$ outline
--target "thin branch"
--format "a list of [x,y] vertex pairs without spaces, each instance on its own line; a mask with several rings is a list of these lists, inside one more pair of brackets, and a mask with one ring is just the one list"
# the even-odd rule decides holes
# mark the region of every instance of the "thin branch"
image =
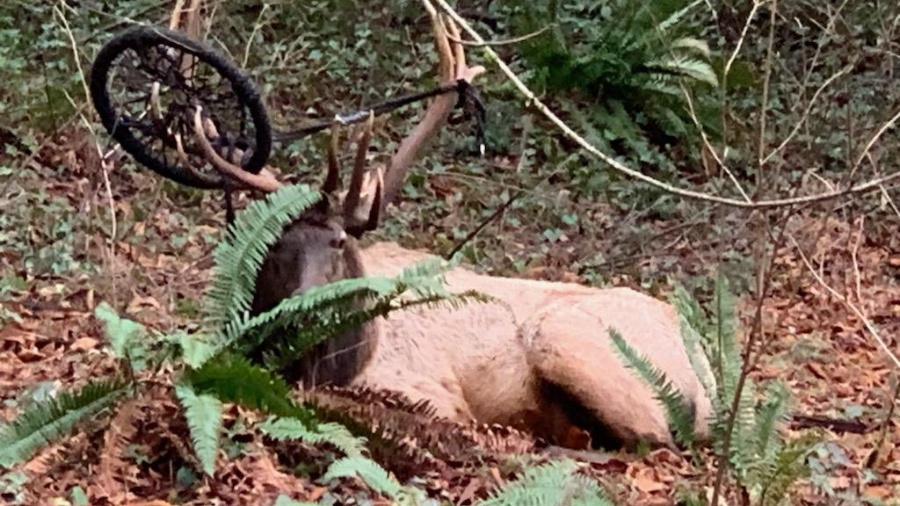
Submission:
[[453,42],[466,46],[475,47],[493,46],[494,47],[508,45],[512,45],[526,41],[542,34],[555,26],[556,25],[552,23],[536,31],[522,36],[513,38],[500,40],[484,41],[479,42],[466,40],[447,35],[447,38]]
[[856,161],[850,172],[850,179],[853,176],[861,164],[864,158],[867,156],[874,145],[886,131],[893,127],[900,118],[900,110],[886,122],[882,125],[870,139],[863,150],[858,156]]
[[[728,60],[723,71],[723,76],[727,76],[742,47],[749,29],[757,11],[763,3],[762,1],[754,1],[751,11],[748,15],[735,48]],[[715,9],[710,9],[714,12],[715,12]]]

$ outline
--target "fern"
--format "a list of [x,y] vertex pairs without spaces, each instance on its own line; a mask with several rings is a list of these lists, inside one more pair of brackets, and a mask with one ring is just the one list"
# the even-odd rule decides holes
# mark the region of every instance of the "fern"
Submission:
[[178,346],[182,360],[187,366],[195,369],[203,366],[206,362],[222,351],[221,339],[216,339],[208,332],[193,334],[179,331],[167,336],[168,340]]
[[708,398],[712,401],[716,391],[716,384],[714,375],[710,367],[710,363],[703,347],[703,338],[689,322],[685,316],[679,313],[678,317],[680,333],[685,346],[692,369],[700,381]]
[[269,249],[279,238],[285,225],[319,200],[320,194],[306,185],[287,185],[268,195],[265,200],[252,202],[237,218],[227,231],[225,239],[214,251],[216,271],[212,286],[207,295],[207,308],[206,327],[212,329],[221,329],[247,312],[252,301],[255,279]]
[[203,472],[210,476],[214,475],[216,458],[219,448],[219,436],[222,426],[222,403],[215,397],[208,395],[199,395],[188,385],[182,383],[175,385],[175,393],[184,409],[189,428],[193,446],[201,465]]
[[[761,401],[756,400],[762,387],[750,378],[746,378],[738,399],[733,426],[728,425],[743,367],[742,357],[737,338],[738,334],[736,304],[725,277],[719,273],[715,283],[710,317],[706,318],[701,306],[681,287],[676,287],[671,300],[679,315],[682,337],[690,353],[699,344],[708,359],[717,380],[716,384],[701,371],[703,367],[698,357],[691,362],[712,399],[713,411],[711,423],[714,452],[730,466],[729,470],[740,487],[749,494],[754,503],[773,506],[781,503],[797,480],[810,472],[805,460],[812,443],[803,439],[785,444],[780,431],[787,419],[790,408],[790,393],[781,382],[768,383]],[[723,444],[726,439],[730,441],[727,455]]]
[[325,285],[313,287],[301,294],[294,295],[283,300],[275,307],[266,312],[251,318],[238,318],[232,321],[226,326],[225,335],[228,342],[234,342],[249,331],[284,321],[285,317],[312,315],[331,306],[347,306],[358,297],[388,297],[395,298],[411,286],[416,292],[446,297],[451,297],[442,287],[434,286],[433,281],[410,278],[404,279],[402,277],[395,279],[375,277],[344,279]]
[[756,452],[762,455],[771,455],[773,449],[778,447],[781,442],[778,432],[779,427],[787,423],[790,418],[789,410],[791,405],[789,392],[782,382],[774,382],[766,391],[762,405],[757,410],[755,436]]
[[[569,4],[558,2],[526,2],[511,11],[515,30],[521,33],[533,32],[554,19],[555,28],[522,44],[522,53],[532,72],[532,85],[539,89],[565,92],[580,105],[574,108],[587,109],[592,122],[602,134],[590,140],[626,156],[639,157],[658,171],[660,165],[672,165],[666,153],[671,136],[686,143],[696,142],[692,119],[686,106],[685,91],[692,94],[693,108],[708,135],[715,135],[720,101],[713,92],[719,84],[718,76],[710,63],[713,55],[707,43],[698,36],[704,29],[689,16],[700,3],[695,0],[675,0],[660,2],[643,2],[639,0],[623,0],[615,2],[584,2]],[[566,101],[567,94],[559,93],[558,100]]]
[[278,416],[296,418],[310,428],[315,427],[314,416],[310,410],[297,404],[292,400],[290,387],[280,378],[260,367],[252,365],[244,358],[231,355],[219,355],[215,359],[207,361],[202,368],[185,371],[183,378],[196,392],[213,395],[224,402],[233,402],[249,408]]
[[[708,337],[710,334],[704,310],[696,299],[690,295],[682,285],[676,285],[672,293],[669,298],[669,302],[674,306],[678,314],[682,317],[689,327],[693,329],[702,337]],[[708,349],[704,350],[709,353],[708,345],[711,343],[703,342],[704,347]]]
[[577,466],[573,461],[563,460],[552,462],[526,470],[517,480],[504,486],[489,498],[481,502],[481,506],[612,506],[612,502],[608,500],[600,487],[596,482],[577,474]]
[[740,373],[740,367],[742,362],[736,336],[737,328],[737,319],[735,309],[736,304],[729,290],[727,278],[720,272],[717,276],[714,291],[713,309],[710,326],[715,332],[715,349],[717,368],[722,371],[723,380],[734,384]]
[[814,435],[808,435],[779,448],[777,452],[773,453],[772,458],[767,460],[768,464],[756,478],[756,503],[762,506],[777,506],[783,503],[794,483],[798,480],[809,476],[811,470],[806,461],[812,450],[818,438]]
[[10,467],[29,458],[40,449],[58,441],[69,433],[79,424],[97,417],[100,412],[109,407],[128,391],[132,384],[125,379],[104,379],[89,383],[75,392],[62,392],[54,399],[34,403],[25,407],[23,412],[13,421],[7,424],[0,425],[0,466]]
[[[277,308],[273,311],[285,310],[281,317],[265,323],[250,322],[247,328],[258,332],[248,332],[252,336],[244,345],[252,349],[263,348],[263,363],[269,370],[282,371],[295,364],[297,359],[317,344],[352,330],[377,317],[382,317],[394,312],[422,305],[434,307],[440,305],[452,305],[471,298],[482,300],[478,295],[463,294],[457,295],[435,295],[429,298],[420,298],[412,300],[398,300],[401,294],[396,292],[379,297],[376,301],[370,301],[371,306],[363,310],[348,308],[347,303],[341,304],[339,299],[324,301],[321,306],[312,306],[308,310],[295,312]],[[303,299],[303,294],[295,297]]]
[[382,467],[370,459],[358,456],[344,458],[333,463],[322,478],[323,482],[343,477],[358,477],[368,486],[379,493],[392,498],[400,496],[403,489],[399,482]]
[[346,427],[335,423],[320,423],[312,430],[298,420],[291,418],[280,418],[274,417],[261,422],[258,427],[262,432],[277,440],[294,439],[317,445],[324,443],[331,444],[340,450],[348,457],[361,457],[365,449],[365,440],[354,436]]

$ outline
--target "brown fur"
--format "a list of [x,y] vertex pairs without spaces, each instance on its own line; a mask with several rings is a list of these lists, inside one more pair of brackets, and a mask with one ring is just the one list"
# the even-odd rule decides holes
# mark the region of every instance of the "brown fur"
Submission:
[[[510,423],[539,430],[543,435],[555,440],[571,428],[565,425],[581,417],[581,428],[629,445],[642,439],[654,444],[671,444],[666,415],[651,391],[612,350],[607,328],[616,328],[628,342],[664,371],[695,408],[695,429],[701,437],[707,434],[711,404],[690,363],[682,341],[674,307],[626,288],[597,289],[574,284],[484,276],[459,267],[446,276],[451,291],[477,290],[501,301],[487,304],[471,303],[458,310],[426,309],[396,313],[385,322],[373,363],[364,372],[358,382],[401,391],[414,399],[436,399],[438,413],[452,418],[471,417],[485,423]],[[405,266],[428,257],[426,253],[408,250],[391,243],[377,243],[361,252],[371,275],[395,275]],[[565,399],[548,399],[548,386],[566,393]],[[590,413],[591,423],[585,427],[584,410]]]
[[[355,239],[346,235],[339,220],[329,217],[327,211],[320,207],[305,213],[286,228],[282,236],[268,254],[259,272],[251,312],[255,315],[273,308],[283,299],[295,293],[301,293],[311,287],[346,278],[363,277],[365,273],[362,259]],[[345,386],[351,383],[371,360],[374,352],[376,326],[371,322],[356,330],[349,331],[337,338],[316,345],[307,353],[287,377],[291,381],[301,381],[307,388],[326,384]]]

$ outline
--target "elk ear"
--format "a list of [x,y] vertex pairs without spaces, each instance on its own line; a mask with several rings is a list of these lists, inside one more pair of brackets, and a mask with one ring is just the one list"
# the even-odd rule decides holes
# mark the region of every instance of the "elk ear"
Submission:
[[383,185],[382,180],[379,176],[376,183],[375,193],[373,197],[368,217],[365,223],[359,226],[352,226],[347,228],[346,232],[353,237],[359,239],[365,232],[377,230],[379,224],[383,197]]

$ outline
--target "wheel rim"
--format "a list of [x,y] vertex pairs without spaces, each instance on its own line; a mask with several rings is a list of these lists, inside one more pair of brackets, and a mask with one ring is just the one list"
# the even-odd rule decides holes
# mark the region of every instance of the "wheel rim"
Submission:
[[[246,77],[226,59],[212,50],[177,33],[153,27],[139,27],[121,35],[101,50],[94,69],[99,75],[91,75],[102,81],[102,96],[95,96],[95,104],[107,130],[140,163],[178,182],[201,187],[221,187],[222,179],[202,154],[193,134],[193,118],[197,105],[201,106],[205,114],[216,126],[222,139],[221,151],[237,148],[245,152],[241,165],[250,172],[258,172],[268,157],[271,145],[268,119],[256,91]],[[197,168],[193,172],[187,166]]]

